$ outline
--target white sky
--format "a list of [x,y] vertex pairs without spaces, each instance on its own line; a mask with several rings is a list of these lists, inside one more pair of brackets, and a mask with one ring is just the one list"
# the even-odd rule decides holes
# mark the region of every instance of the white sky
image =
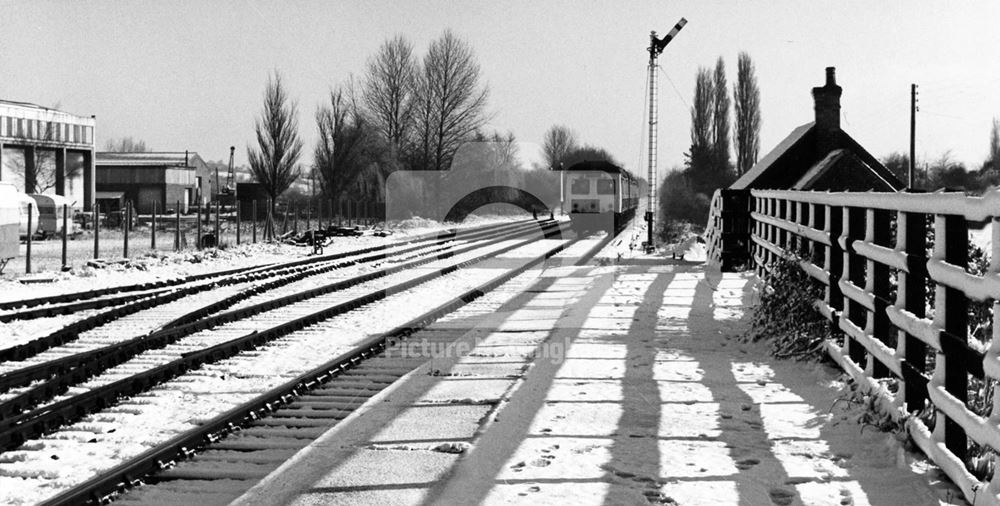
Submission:
[[546,129],[557,122],[575,129],[582,141],[607,148],[628,167],[644,175],[645,83],[649,30],[665,34],[682,15],[690,21],[663,54],[660,93],[660,167],[679,166],[689,145],[689,108],[697,66],[711,66],[722,55],[733,84],[738,51],[748,51],[755,62],[762,95],[762,156],[798,125],[813,120],[811,88],[823,84],[825,66],[837,66],[838,83],[844,87],[842,127],[877,156],[908,149],[910,82],[919,84],[921,110],[917,127],[917,158],[936,158],[946,151],[975,169],[986,156],[991,119],[1000,115],[999,1],[991,0],[958,2],[918,1],[720,1],[716,2],[474,1],[353,2],[165,1],[49,2],[0,0],[0,98],[60,107],[71,113],[97,116],[97,142],[128,135],[143,139],[157,151],[197,150],[206,159],[227,159],[229,145],[237,146],[237,163],[244,163],[268,72],[278,68],[299,105],[300,130],[310,154],[317,135],[313,114],[332,86],[363,72],[365,61],[386,38],[398,33],[410,38],[422,56],[429,42],[449,27],[473,45],[491,89],[492,128],[514,132],[520,141],[540,143]]

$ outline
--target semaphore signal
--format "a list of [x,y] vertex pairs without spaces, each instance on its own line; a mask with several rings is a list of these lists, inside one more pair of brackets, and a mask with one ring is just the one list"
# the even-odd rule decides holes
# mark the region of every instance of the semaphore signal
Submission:
[[650,35],[650,44],[648,51],[650,55],[649,69],[649,104],[648,181],[648,205],[645,217],[647,224],[647,235],[646,252],[654,251],[653,240],[653,218],[656,207],[656,173],[657,141],[658,137],[657,126],[658,109],[657,102],[657,89],[656,78],[657,58],[663,51],[666,46],[688,22],[685,18],[681,19],[662,40],[656,36],[656,32],[652,31]]

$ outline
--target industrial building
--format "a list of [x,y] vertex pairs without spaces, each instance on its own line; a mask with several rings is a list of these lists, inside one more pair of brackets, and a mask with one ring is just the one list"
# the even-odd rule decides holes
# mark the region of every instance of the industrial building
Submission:
[[0,181],[13,184],[18,190],[28,193],[61,195],[68,197],[75,210],[90,210],[95,197],[95,175],[94,160],[95,118],[79,116],[34,104],[0,100]]
[[181,212],[187,213],[191,206],[210,202],[212,194],[210,168],[196,152],[180,152],[154,152],[134,153],[100,152],[96,154],[96,187],[101,196],[111,199],[123,199],[133,205],[137,212],[144,214],[153,213],[154,206],[160,212],[174,209],[180,202]]

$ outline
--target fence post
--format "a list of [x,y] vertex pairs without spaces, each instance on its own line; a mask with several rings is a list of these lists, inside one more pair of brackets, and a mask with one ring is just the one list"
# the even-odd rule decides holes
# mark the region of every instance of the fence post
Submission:
[[220,214],[220,201],[216,199],[215,206],[215,228],[214,226],[215,244],[217,249],[221,244]]
[[[844,257],[845,271],[840,278],[860,289],[866,289],[866,259],[856,253],[853,244],[855,240],[864,240],[865,236],[866,214],[866,208],[849,207],[844,209],[845,228],[844,232]],[[865,329],[867,321],[867,309],[861,304],[851,299],[844,298],[847,320],[859,328]],[[848,356],[863,369],[866,364],[866,350],[849,335],[844,334],[844,344]]]
[[311,203],[306,205],[306,230],[312,229],[311,228]]
[[252,201],[252,243],[257,243],[257,201],[256,199]]
[[840,238],[843,227],[843,215],[842,208],[838,206],[824,206],[826,214],[825,219],[826,230],[829,235],[831,244],[828,248],[826,256],[826,269],[829,274],[829,281],[825,296],[825,302],[831,309],[831,317],[830,330],[833,337],[840,335],[839,322],[840,314],[843,310],[843,297],[838,282],[841,278],[843,273],[843,252],[840,242]]
[[292,211],[293,217],[293,231],[296,236],[298,233],[298,209],[293,207]]
[[236,215],[236,244],[240,246],[241,240],[241,202],[237,200],[235,203]]
[[196,217],[196,247],[198,250],[202,250],[202,240],[201,242],[202,234],[202,221],[203,217],[202,215],[203,205],[199,204]]
[[180,205],[179,199],[176,203],[175,212],[175,241],[174,247],[175,251],[181,251],[181,234]]
[[[867,260],[867,277],[866,290],[873,295],[874,312],[869,313],[865,328],[867,333],[877,341],[884,344],[889,336],[891,325],[886,309],[890,304],[890,271],[888,266],[872,260]],[[891,247],[890,240],[890,228],[891,216],[889,211],[878,209],[868,209],[867,213],[866,242],[883,247]],[[880,361],[875,359],[874,355],[869,354],[867,371],[875,378],[882,378],[890,375],[889,369]]]
[[[898,291],[896,306],[920,318],[926,317],[927,214],[904,212],[898,217],[897,232],[897,250],[901,250],[906,256],[907,271],[899,271]],[[926,342],[900,329],[899,338],[902,347],[903,397],[905,401],[905,409],[909,413],[923,409],[927,398],[926,380],[924,374],[926,367]]]
[[281,234],[284,235],[287,233],[288,215],[288,208],[287,204],[285,210],[284,208],[283,217],[282,230]]
[[62,240],[62,269],[66,270],[68,265],[67,261],[68,255],[67,256],[68,242],[68,205],[64,204],[63,207]]
[[[943,368],[944,389],[963,404],[967,404],[968,370],[966,353],[968,344],[968,299],[962,291],[937,283],[936,288],[934,325],[943,331],[940,335],[941,351],[936,358],[936,368]],[[965,270],[968,262],[968,227],[964,215],[935,215],[935,243],[933,257]],[[945,445],[957,458],[964,461],[967,453],[967,436],[961,425],[939,411],[935,434],[942,434]],[[931,383],[943,376],[936,371]]]
[[151,248],[155,253],[156,247],[156,236],[157,214],[157,203],[155,200],[153,203],[151,222]]
[[273,233],[272,206],[272,201],[270,198],[266,200],[266,211],[264,231],[264,240],[270,243],[273,239]]
[[127,201],[123,213],[125,224],[123,238],[123,256],[128,259],[129,253],[128,249],[129,243],[129,233],[131,217],[130,211],[131,209],[131,202]]
[[25,271],[29,275],[31,272],[31,259],[32,247],[33,223],[32,214],[33,206],[32,202],[27,204],[28,209],[28,213],[26,250]]
[[100,214],[99,203],[95,202],[93,208],[94,236],[94,258],[95,260],[99,258],[99,222]]

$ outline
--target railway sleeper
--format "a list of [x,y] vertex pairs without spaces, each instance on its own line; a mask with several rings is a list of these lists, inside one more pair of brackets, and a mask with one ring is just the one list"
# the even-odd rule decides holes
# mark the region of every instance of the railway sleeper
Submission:
[[216,463],[199,463],[197,459],[190,462],[186,462],[181,466],[176,466],[157,474],[156,479],[157,483],[179,480],[259,480],[274,470],[274,465],[269,463],[259,464],[248,462],[240,462],[238,466],[220,466]]
[[246,428],[237,435],[234,435],[234,439],[247,438],[259,438],[264,439],[272,437],[303,439],[311,441],[317,438],[327,431],[328,426],[271,426],[254,426]]
[[328,427],[332,426],[329,418],[309,418],[294,416],[283,417],[279,416],[270,416],[250,423],[247,427]]
[[268,437],[266,438],[227,438],[213,445],[212,448],[218,450],[227,450],[248,451],[269,449],[270,450],[292,450],[297,451],[308,445],[308,441],[297,438],[275,437]]
[[354,410],[336,409],[313,409],[308,407],[304,408],[283,408],[275,410],[270,415],[285,418],[301,418],[320,419],[341,420],[350,414]]

